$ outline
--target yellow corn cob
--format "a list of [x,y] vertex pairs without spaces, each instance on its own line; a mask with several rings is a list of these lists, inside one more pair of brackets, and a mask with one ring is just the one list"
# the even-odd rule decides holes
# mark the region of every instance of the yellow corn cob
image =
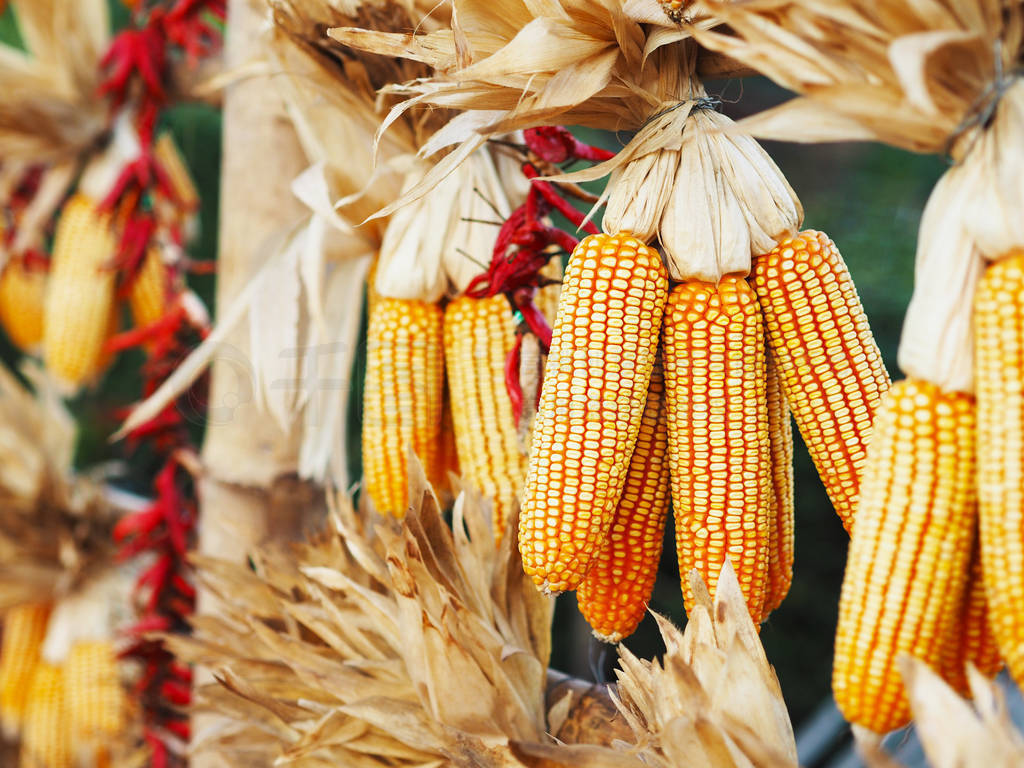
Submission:
[[865,466],[856,525],[852,535],[840,602],[833,675],[834,695],[840,710],[849,721],[881,733],[906,725],[911,716],[897,662],[898,655],[908,653],[939,670],[943,646],[957,619],[966,584],[975,518],[974,454],[975,422],[973,397],[960,393],[944,393],[931,383],[910,379],[897,382],[880,403]]
[[993,678],[1002,667],[1002,661],[988,617],[988,603],[985,590],[980,555],[980,542],[976,540],[972,551],[970,569],[961,607],[951,637],[947,638],[942,654],[941,671],[942,677],[962,696],[971,696],[965,670],[966,663],[971,663],[986,677]]
[[97,374],[114,304],[115,274],[108,267],[116,252],[116,239],[110,224],[110,217],[99,213],[95,204],[86,196],[78,194],[65,205],[57,227],[44,315],[44,355],[46,366],[54,377],[69,389],[75,389]]
[[870,433],[874,410],[890,382],[854,285],[834,243],[823,232],[807,231],[779,243],[776,249],[754,260],[752,281],[764,313],[766,333],[780,371],[787,400],[829,496],[847,531],[851,530],[857,502],[859,478]]
[[0,719],[4,736],[8,740],[16,740],[24,720],[27,690],[39,660],[41,646],[45,638],[51,605],[43,603],[31,603],[17,606],[7,611],[4,616],[2,642],[0,649]]
[[20,349],[27,352],[35,351],[43,340],[43,319],[47,280],[47,270],[26,264],[23,258],[12,258],[7,264],[0,275],[0,323],[11,342]]
[[138,328],[144,328],[151,325],[161,319],[167,311],[170,285],[168,268],[164,263],[158,249],[150,248],[137,274],[129,287],[129,304],[134,325]]
[[167,175],[171,187],[178,199],[179,204],[187,210],[193,210],[199,207],[199,195],[194,182],[180,151],[170,133],[164,133],[159,137],[154,146],[154,155]]
[[794,513],[793,440],[790,413],[773,353],[766,353],[767,369],[767,406],[771,456],[771,479],[773,492],[769,497],[769,531],[767,589],[763,613],[765,617],[779,606],[787,594],[791,584],[794,555]]
[[1024,253],[1019,253],[990,265],[982,277],[975,298],[975,382],[978,407],[979,524],[983,570],[993,632],[1011,673],[1018,683],[1024,682],[1024,453],[1024,392],[1021,388],[1021,378],[1024,373]]
[[572,254],[562,287],[551,349],[543,378],[541,400],[535,422],[519,527],[519,542],[525,570],[542,590],[554,593],[577,587],[607,534],[622,487],[640,424],[657,346],[667,290],[667,273],[657,252],[630,235],[594,235],[583,239]]
[[429,479],[439,499],[444,506],[449,506],[454,499],[455,493],[449,478],[450,474],[458,476],[460,472],[459,468],[450,394],[447,379],[443,388],[443,400],[439,440],[438,457],[434,467],[435,476]]
[[607,536],[577,592],[577,605],[598,638],[607,642],[617,642],[632,633],[643,618],[657,575],[669,502],[669,465],[667,451],[667,409],[665,404],[663,376],[660,363],[656,363],[652,373],[643,417],[623,489]]
[[728,275],[716,285],[691,280],[675,287],[669,298],[663,335],[663,347],[668,408],[668,439],[677,552],[687,612],[693,608],[694,600],[688,576],[692,568],[698,571],[713,593],[718,576],[727,555],[734,568],[754,622],[761,621],[767,585],[771,465],[766,394],[765,342],[761,314],[754,292],[743,278]]
[[511,308],[503,295],[482,299],[460,297],[451,301],[445,310],[444,331],[445,355],[459,463],[464,478],[494,503],[494,532],[498,541],[504,532],[507,516],[516,504],[526,472],[526,458],[520,447],[512,406],[505,384],[504,374],[506,357],[516,341]]
[[21,768],[71,768],[72,762],[70,735],[67,726],[67,714],[64,671],[62,667],[42,660],[37,666],[28,690],[26,713],[21,750]]
[[442,311],[439,305],[424,302],[378,297],[372,303],[368,326],[367,363],[363,401],[362,451],[366,490],[378,512],[404,516],[408,502],[407,454],[410,447],[422,463],[427,477],[435,477],[439,450],[443,395],[443,366]]
[[561,257],[556,256],[550,259],[540,270],[540,275],[546,279],[558,281],[538,289],[535,299],[536,306],[550,324],[554,324],[556,317],[563,273]]
[[84,742],[95,745],[121,733],[124,729],[126,718],[126,696],[121,683],[116,655],[113,645],[109,640],[80,640],[72,646],[65,664],[67,722],[73,742],[78,745]]

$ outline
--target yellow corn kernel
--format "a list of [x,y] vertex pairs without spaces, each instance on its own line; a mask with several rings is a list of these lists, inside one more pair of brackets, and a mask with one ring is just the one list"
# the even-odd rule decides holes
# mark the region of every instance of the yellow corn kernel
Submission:
[[40,650],[45,638],[51,606],[46,603],[31,603],[17,606],[4,613],[2,641],[0,648],[0,719],[4,737],[8,740],[16,740],[21,730],[24,721],[27,691],[40,657]]
[[763,613],[765,617],[779,606],[788,592],[792,581],[792,569],[794,558],[794,507],[793,440],[790,410],[786,400],[774,355],[769,350],[766,354],[767,368],[767,406],[771,456],[771,482],[773,491],[769,497],[769,532],[767,588]]
[[72,759],[70,733],[67,727],[67,713],[64,671],[62,667],[42,660],[36,668],[28,689],[26,711],[20,755],[20,768],[72,768]]
[[668,408],[668,438],[677,553],[687,612],[693,609],[694,600],[688,575],[695,568],[713,593],[726,556],[731,561],[755,624],[761,621],[767,585],[771,456],[768,425],[764,329],[756,295],[744,279],[728,274],[716,285],[690,280],[675,287],[669,297],[663,334],[663,348]]
[[115,273],[108,267],[116,254],[117,242],[110,223],[110,216],[99,212],[96,205],[86,196],[78,194],[65,205],[57,225],[44,316],[44,358],[47,369],[65,388],[72,391],[97,376],[115,302]]
[[98,745],[123,732],[126,722],[126,696],[121,682],[115,650],[110,640],[79,640],[72,647],[65,664],[67,723],[72,739],[76,746],[81,744]]
[[436,304],[377,296],[372,304],[368,324],[366,373],[363,400],[362,451],[366,490],[377,511],[403,517],[408,505],[407,455],[410,448],[421,461],[427,477],[435,477],[439,451],[443,396],[443,356],[442,309]]
[[957,619],[953,626],[953,632],[944,645],[940,670],[943,678],[962,696],[970,697],[971,693],[966,676],[966,664],[973,664],[985,677],[994,678],[1002,666],[1002,659],[991,628],[988,613],[988,607],[981,564],[980,543],[976,538],[972,551],[969,575]]
[[540,404],[535,421],[519,526],[519,543],[525,570],[542,590],[554,593],[577,587],[607,534],[624,483],[630,457],[640,425],[656,351],[667,291],[667,273],[657,252],[629,234],[585,237],[573,252],[563,283],[549,358],[544,373]]
[[1024,683],[1024,454],[1024,391],[1021,387],[1021,378],[1024,373],[1024,253],[1016,253],[989,266],[981,279],[974,301],[975,343],[975,382],[978,410],[978,459],[979,525],[983,569],[992,630],[1013,677],[1019,684]]
[[163,133],[156,141],[154,147],[154,154],[167,176],[171,188],[178,199],[178,204],[187,210],[196,210],[199,206],[199,194],[191,175],[178,147],[170,133]]
[[503,295],[481,299],[462,296],[451,301],[445,310],[444,329],[445,359],[451,396],[452,412],[459,466],[465,479],[493,502],[493,529],[499,542],[504,531],[508,514],[513,510],[521,491],[526,472],[526,458],[520,446],[512,405],[505,384],[505,359],[516,341],[511,307]]
[[30,352],[37,350],[43,339],[43,320],[47,281],[47,269],[28,264],[25,259],[16,257],[7,262],[0,277],[0,323],[11,342],[23,351]]
[[776,249],[754,260],[752,281],[763,310],[767,337],[778,363],[788,403],[829,496],[847,531],[851,531],[857,502],[859,479],[871,430],[873,412],[891,384],[851,277],[834,243],[823,232],[807,231],[779,243]]
[[657,362],[653,370],[640,428],[622,492],[607,536],[577,592],[577,605],[598,639],[608,642],[617,642],[633,633],[644,616],[656,578],[663,544],[665,522],[669,505],[669,468],[667,440],[667,413],[661,364]]
[[146,328],[164,317],[167,312],[170,294],[170,274],[167,266],[163,261],[158,248],[150,248],[129,287],[128,298],[134,326],[138,328]]
[[927,382],[911,379],[898,381],[882,400],[876,413],[874,434],[868,450],[840,600],[832,685],[838,707],[849,721],[881,733],[900,727],[910,721],[910,709],[896,661],[905,652],[939,670],[943,647],[957,619],[966,584],[976,513],[975,484],[975,413],[973,397],[960,393],[946,393]]

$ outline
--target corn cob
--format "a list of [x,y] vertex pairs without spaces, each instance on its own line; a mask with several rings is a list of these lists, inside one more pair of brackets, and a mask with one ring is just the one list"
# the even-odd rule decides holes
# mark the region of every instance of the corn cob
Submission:
[[1024,681],[1024,467],[1022,453],[1024,442],[1024,393],[1020,384],[1024,363],[1024,253],[1019,253],[990,265],[982,277],[975,298],[975,383],[978,406],[979,524],[983,570],[993,632],[1011,673],[1018,683]]
[[764,313],[766,333],[780,371],[787,400],[829,496],[847,531],[851,531],[857,500],[860,474],[870,433],[873,413],[890,382],[850,275],[834,243],[821,232],[807,231],[779,243],[776,249],[754,260],[752,281]]
[[177,198],[177,202],[186,210],[196,210],[199,206],[199,194],[191,175],[176,143],[170,133],[163,133],[154,144],[154,154],[166,176],[172,191]]
[[939,670],[943,644],[952,632],[964,594],[975,522],[974,451],[975,418],[973,397],[960,393],[944,393],[931,383],[909,378],[896,383],[883,399],[877,411],[874,434],[866,459],[856,525],[851,540],[840,603],[833,674],[835,700],[847,720],[877,732],[886,732],[910,722],[909,707],[896,659],[905,652]]
[[43,340],[43,318],[47,281],[47,270],[30,266],[23,258],[12,258],[7,264],[0,275],[0,323],[11,342],[20,349],[27,352],[35,351]]
[[110,640],[79,640],[72,647],[65,664],[68,725],[72,739],[76,745],[85,742],[95,745],[121,733],[125,728],[126,699],[119,675],[116,653]]
[[377,296],[372,303],[368,325],[367,363],[363,401],[362,450],[366,489],[375,508],[382,513],[404,516],[408,501],[407,455],[410,448],[422,463],[427,477],[435,477],[439,451],[443,379],[442,310],[438,304]]
[[620,498],[607,536],[577,592],[577,605],[598,638],[607,642],[617,642],[632,633],[643,618],[656,579],[663,541],[668,505],[669,465],[667,453],[667,409],[665,403],[663,375],[660,362],[655,362],[641,425]]
[[764,330],[756,297],[745,279],[727,274],[718,285],[690,280],[675,287],[669,297],[663,336],[668,412],[668,439],[678,561],[684,589],[684,603],[688,613],[695,606],[688,573],[695,568],[713,592],[726,555],[732,562],[753,620],[759,624],[766,595],[769,534],[768,508],[771,491],[771,459],[768,426]]
[[769,350],[766,354],[767,370],[767,406],[771,456],[771,474],[772,492],[769,496],[769,529],[767,590],[763,612],[765,617],[779,606],[787,594],[791,584],[794,555],[794,509],[793,442],[791,417],[774,356]]
[[44,354],[46,366],[56,379],[69,389],[74,389],[97,375],[114,305],[115,274],[108,267],[116,252],[116,242],[108,215],[100,214],[95,204],[86,196],[78,194],[65,205],[57,226],[44,317]]
[[575,588],[582,581],[611,524],[640,424],[657,346],[667,290],[667,275],[658,253],[630,235],[593,235],[582,240],[572,254],[562,287],[551,349],[544,375],[540,405],[536,417],[519,527],[519,542],[525,569],[540,589],[553,593]]
[[42,660],[37,666],[28,690],[26,713],[21,750],[21,768],[71,768],[72,763],[71,746],[67,724],[67,714],[64,671],[62,667]]
[[994,677],[1003,665],[990,624],[980,556],[980,542],[975,539],[966,589],[952,636],[947,639],[943,650],[940,670],[943,678],[962,696],[971,696],[965,672],[966,664],[971,663],[984,675],[989,678]]
[[27,691],[39,659],[41,646],[45,638],[51,605],[43,603],[31,603],[17,606],[7,611],[4,616],[2,643],[0,647],[0,721],[5,739],[15,740],[20,732],[24,721]]
[[447,377],[443,389],[443,399],[439,439],[438,458],[434,466],[435,476],[429,479],[434,490],[444,506],[449,506],[454,499],[455,491],[450,480],[450,474],[459,475],[460,471],[459,467],[451,401]]
[[147,253],[138,272],[130,284],[128,299],[134,325],[138,328],[144,328],[153,324],[162,318],[167,311],[170,285],[168,268],[164,263],[158,249],[152,247]]
[[498,541],[504,531],[507,517],[516,504],[526,472],[526,458],[520,447],[512,406],[504,381],[506,356],[515,342],[515,333],[510,305],[503,295],[482,299],[460,297],[451,301],[445,311],[444,334],[445,358],[452,399],[454,424],[459,464],[466,480],[493,501],[493,527]]
[[555,323],[563,273],[561,257],[553,257],[540,269],[540,275],[545,279],[557,281],[539,288],[534,301],[538,309],[542,313],[550,325]]

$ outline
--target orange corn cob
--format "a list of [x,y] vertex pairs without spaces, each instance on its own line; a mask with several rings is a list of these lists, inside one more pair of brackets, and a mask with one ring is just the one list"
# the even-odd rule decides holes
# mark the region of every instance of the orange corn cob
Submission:
[[965,590],[975,519],[974,453],[975,421],[973,397],[959,393],[944,393],[931,383],[910,379],[897,382],[883,399],[877,411],[874,433],[865,464],[856,526],[853,530],[840,602],[832,686],[839,709],[849,721],[881,733],[900,727],[910,721],[910,711],[896,659],[905,652],[939,670],[943,645],[954,629]]
[[28,689],[26,711],[21,750],[21,768],[72,768],[71,744],[68,730],[64,672],[62,667],[42,660],[37,666]]
[[439,305],[377,296],[372,304],[369,317],[366,372],[363,400],[362,452],[366,489],[375,508],[382,513],[404,516],[408,501],[407,451],[411,448],[422,463],[427,477],[435,477],[440,445],[440,430],[443,395],[443,368],[442,311]]
[[79,193],[65,205],[57,225],[44,316],[44,355],[46,367],[66,388],[73,390],[96,376],[99,370],[114,305],[115,275],[108,267],[116,252],[117,245],[108,214],[100,214],[94,202]]
[[792,581],[792,569],[794,558],[794,489],[793,466],[793,439],[790,413],[773,353],[766,353],[767,368],[767,403],[771,456],[771,477],[773,493],[769,496],[769,530],[767,590],[763,612],[765,617],[780,605],[788,592]]
[[1011,673],[1018,683],[1024,682],[1024,453],[1024,391],[1021,387],[1021,378],[1024,373],[1024,253],[1019,253],[990,265],[982,277],[975,298],[975,382],[978,407],[979,524],[983,570],[993,632]]
[[764,313],[766,333],[780,371],[789,405],[831,500],[847,531],[851,531],[857,501],[860,473],[871,431],[873,413],[890,382],[849,272],[833,242],[821,232],[807,231],[779,243],[776,249],[754,260],[752,281]]
[[579,586],[607,534],[624,483],[630,457],[640,425],[656,351],[667,290],[667,275],[658,253],[630,235],[599,235],[585,237],[573,252],[563,283],[550,353],[544,374],[541,399],[534,427],[519,528],[519,543],[525,570],[542,590],[556,593]]
[[729,556],[755,624],[761,621],[766,592],[769,536],[768,510],[771,487],[764,331],[756,297],[745,279],[727,274],[718,285],[691,280],[673,288],[666,311],[663,343],[668,409],[668,439],[678,561],[684,589],[684,603],[688,613],[695,605],[688,574],[696,568],[713,594],[724,559]]
[[965,592],[957,620],[954,625],[952,636],[946,640],[942,655],[941,670],[942,677],[962,696],[971,696],[966,676],[966,664],[973,664],[985,677],[994,678],[1002,666],[1002,660],[989,622],[987,601],[981,564],[980,543],[975,540]]
[[663,376],[660,363],[656,363],[652,372],[645,410],[623,489],[607,536],[577,592],[578,607],[598,638],[607,642],[617,642],[632,633],[643,618],[656,579],[663,543],[665,523],[669,504],[669,465],[667,451],[667,410],[665,403]]
[[21,730],[25,717],[27,691],[39,660],[41,647],[45,639],[51,605],[44,603],[31,603],[17,606],[4,613],[2,643],[0,650],[0,719],[4,736],[8,740],[16,740]]
[[445,357],[450,389],[459,465],[466,480],[494,503],[494,534],[500,542],[507,517],[517,502],[526,472],[526,458],[520,446],[511,402],[505,386],[505,358],[516,342],[511,308],[503,295],[482,299],[460,297],[451,301],[445,311],[444,335]]
[[167,311],[170,287],[170,276],[168,268],[164,263],[158,249],[152,247],[147,253],[138,272],[130,285],[128,299],[134,325],[138,328],[144,328],[153,324],[162,318]]
[[72,647],[65,664],[66,700],[68,719],[67,723],[72,739],[76,745],[87,743],[94,746],[122,733],[126,724],[126,696],[120,680],[116,653],[111,640],[79,640]]
[[12,258],[7,264],[0,275],[0,323],[11,342],[23,351],[32,352],[39,347],[43,339],[43,321],[47,281],[47,270],[28,264],[24,258]]

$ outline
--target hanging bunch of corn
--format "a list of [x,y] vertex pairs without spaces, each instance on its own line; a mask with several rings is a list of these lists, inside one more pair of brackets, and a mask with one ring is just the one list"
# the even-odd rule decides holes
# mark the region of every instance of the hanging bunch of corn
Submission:
[[[803,95],[747,123],[759,135],[801,140],[874,139],[915,151],[950,152],[956,164],[939,180],[924,212],[918,242],[914,292],[903,328],[898,363],[907,377],[881,398],[875,435],[868,448],[841,601],[833,681],[837,703],[849,720],[880,733],[904,725],[911,717],[897,662],[900,653],[912,654],[966,692],[963,664],[970,659],[987,675],[1000,667],[988,635],[989,626],[1018,681],[1024,678],[1024,601],[1021,482],[1024,401],[1019,394],[1021,325],[1017,322],[1024,288],[1014,256],[1024,245],[1019,209],[1024,202],[1020,146],[1024,133],[1024,86],[1013,72],[1021,57],[1024,10],[997,2],[945,0],[932,6],[897,8],[879,18],[870,2],[844,3],[841,15],[831,0],[794,0],[774,9],[714,2],[710,8],[729,24],[730,32],[695,32],[708,45],[768,73],[782,85]],[[820,119],[803,119],[811,107]],[[873,19],[870,32],[858,19]],[[840,346],[834,331],[828,346]],[[980,557],[971,554],[980,537]]]
[[[418,58],[446,74],[406,85],[418,102],[460,107],[471,113],[439,130],[431,147],[460,143],[415,189],[443,183],[444,175],[490,134],[559,120],[600,128],[634,127],[637,135],[616,155],[587,170],[554,176],[560,183],[588,182],[609,174],[602,235],[582,240],[568,264],[542,389],[520,522],[520,545],[526,569],[540,587],[554,593],[580,585],[608,539],[636,440],[659,335],[663,335],[668,443],[680,568],[685,585],[694,567],[712,587],[726,557],[733,561],[753,618],[759,622],[786,595],[792,567],[791,408],[840,515],[848,526],[874,407],[889,383],[848,274],[832,243],[817,233],[797,234],[803,210],[783,176],[755,141],[734,130],[703,89],[698,76],[721,63],[676,32],[670,17],[631,19],[627,10],[582,0],[562,0],[563,15],[533,6],[498,26],[511,33],[501,48],[468,27],[453,34],[461,50],[481,51],[476,60],[453,60],[445,46],[396,47],[394,40],[351,29],[330,30],[333,37],[355,47]],[[781,390],[773,388],[770,413],[766,346],[777,365]],[[477,18],[488,18],[495,10],[471,0],[462,5]],[[467,136],[466,122],[476,109],[485,128]],[[521,30],[542,19],[545,35],[513,34]],[[585,13],[596,26],[585,32],[571,21]],[[665,254],[665,263],[647,245],[656,242]],[[608,82],[629,82],[628,96]],[[631,598],[642,608],[650,593]],[[666,277],[677,284],[668,298]],[[555,134],[542,136],[556,150]],[[623,632],[601,629],[609,637]]]

